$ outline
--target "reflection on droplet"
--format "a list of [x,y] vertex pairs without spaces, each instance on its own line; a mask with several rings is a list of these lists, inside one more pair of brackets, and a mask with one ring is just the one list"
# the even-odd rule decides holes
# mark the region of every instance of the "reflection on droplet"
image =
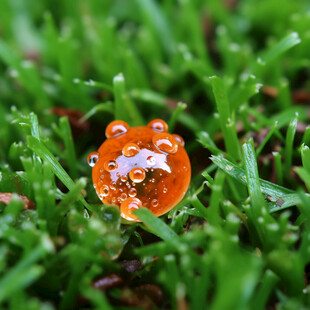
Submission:
[[176,141],[180,143],[180,145],[184,147],[185,143],[183,138],[179,135],[175,134],[172,135]]
[[101,194],[104,198],[105,197],[109,195],[109,187],[106,185],[105,185],[101,187],[100,190],[100,196]]
[[89,154],[87,158],[87,161],[90,167],[94,167],[97,162],[98,162],[99,158],[99,153],[97,152],[93,152]]
[[134,188],[130,188],[128,192],[128,195],[131,197],[135,197],[137,194],[137,190]]
[[126,122],[119,120],[115,120],[117,121],[112,121],[107,127],[105,133],[106,137],[109,138],[117,136],[123,134],[127,132],[129,128],[129,126]]
[[163,193],[167,193],[168,191],[168,189],[167,188],[163,188]]
[[142,168],[136,167],[138,168],[134,168],[130,171],[129,176],[130,178],[133,182],[138,183],[142,182],[145,178],[146,174],[144,170]]
[[116,161],[114,160],[109,160],[111,161],[107,161],[104,163],[104,167],[106,171],[110,172],[115,170],[118,166]]
[[127,157],[132,157],[139,153],[140,149],[138,145],[134,143],[128,143],[123,147],[122,151],[123,155]]
[[122,202],[120,207],[121,215],[124,218],[131,221],[135,221],[139,220],[138,217],[132,214],[133,211],[140,208],[142,205],[141,201],[137,198],[129,197],[129,198]]
[[154,166],[156,163],[156,158],[153,156],[148,156],[146,162],[147,160],[147,164],[150,166]]
[[154,130],[162,132],[167,132],[168,130],[168,126],[166,122],[160,119],[155,119],[151,121],[148,125],[148,127],[152,128]]
[[177,152],[178,148],[178,143],[174,138],[173,136],[167,133],[162,133],[155,135],[152,139],[154,145],[160,150],[166,153],[168,153],[172,154]]
[[159,204],[157,199],[153,199],[151,203],[153,207],[157,207],[158,205]]

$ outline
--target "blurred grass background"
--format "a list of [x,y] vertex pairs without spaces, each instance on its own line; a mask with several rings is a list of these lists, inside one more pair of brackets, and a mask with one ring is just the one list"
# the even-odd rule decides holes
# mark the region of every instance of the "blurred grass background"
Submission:
[[[7,309],[207,309],[310,309],[309,267],[310,257],[310,129],[309,125],[310,79],[310,1],[270,0],[208,0],[157,0],[69,0],[63,1],[1,0],[0,8],[0,308]],[[143,125],[155,118],[163,118],[169,125],[169,130],[183,135],[193,168],[191,187],[183,201],[168,214],[158,219],[145,209],[135,211],[143,223],[129,226],[121,223],[117,207],[101,205],[92,187],[91,170],[85,161],[88,153],[97,149],[103,141],[105,127],[112,119],[123,119],[131,125]]]

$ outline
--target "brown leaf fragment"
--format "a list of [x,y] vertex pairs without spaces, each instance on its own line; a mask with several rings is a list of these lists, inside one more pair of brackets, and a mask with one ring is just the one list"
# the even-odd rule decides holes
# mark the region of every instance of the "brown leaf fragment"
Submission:
[[149,299],[153,301],[157,306],[160,306],[162,304],[163,300],[163,293],[159,286],[158,286],[154,284],[143,284],[134,288],[133,290],[140,299]]
[[134,307],[138,307],[144,309],[156,309],[163,304],[163,294],[161,289],[157,285],[153,284],[142,284],[132,289],[126,288],[122,291],[122,295],[121,300],[124,305]]
[[296,90],[292,92],[293,101],[296,103],[309,103],[310,101],[310,91],[299,89],[301,90]]
[[276,87],[265,85],[267,86],[262,87],[262,93],[270,97],[274,98],[278,97],[279,93],[278,89]]
[[83,121],[79,120],[84,116],[84,113],[78,110],[74,109],[65,108],[59,107],[55,107],[51,109],[50,108],[50,112],[61,117],[63,116],[67,116],[72,129],[74,135],[78,135],[80,134],[88,131],[90,126],[88,121]]
[[128,272],[131,273],[135,273],[133,272],[138,271],[142,269],[142,264],[140,260],[125,260],[120,263],[120,264],[122,268],[123,269]]
[[280,207],[284,204],[284,200],[280,198],[278,200],[277,198],[276,205],[276,206]]
[[[25,209],[35,209],[35,204],[27,197],[22,195],[14,194],[17,195],[20,200],[24,203]],[[13,193],[0,193],[0,202],[1,202],[7,205],[10,201],[12,197]]]
[[117,286],[123,282],[123,280],[119,275],[115,274],[109,274],[98,279],[92,283],[92,286],[103,291]]

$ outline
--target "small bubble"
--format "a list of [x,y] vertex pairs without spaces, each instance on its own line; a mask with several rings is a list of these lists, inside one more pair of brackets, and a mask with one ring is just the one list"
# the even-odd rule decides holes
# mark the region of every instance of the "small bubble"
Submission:
[[129,128],[129,126],[126,122],[118,120],[114,121],[112,121],[107,127],[105,133],[106,137],[109,138],[117,136],[123,134],[127,132]]
[[106,185],[105,185],[101,187],[100,190],[100,196],[101,194],[104,198],[105,197],[109,195],[109,187]]
[[132,181],[136,183],[138,183],[142,182],[145,178],[146,175],[144,170],[142,168],[136,167],[138,168],[134,168],[130,171],[129,176]]
[[137,194],[137,190],[134,188],[130,188],[128,192],[128,195],[131,197],[135,197]]
[[120,178],[121,181],[125,183],[126,182],[128,181],[128,177],[126,175],[122,175]]
[[168,191],[168,189],[167,188],[163,188],[163,193],[167,193]]
[[157,199],[153,199],[151,203],[153,207],[157,207],[158,205],[159,204]]
[[123,201],[127,199],[127,194],[126,193],[123,193],[120,195],[120,199]]
[[116,183],[114,182],[113,181],[110,185],[110,189],[114,191],[116,190]]
[[151,178],[149,181],[149,182],[154,183],[155,183],[155,178]]
[[89,166],[94,167],[97,162],[98,162],[99,158],[99,153],[97,152],[93,152],[89,154],[87,158],[87,163],[88,161]]
[[104,163],[104,167],[106,171],[110,172],[115,170],[118,166],[116,161],[114,160],[109,160],[111,161],[107,161]]
[[147,160],[147,164],[150,166],[154,166],[156,164],[156,160],[154,156],[148,156],[146,162]]
[[127,157],[132,157],[139,153],[140,149],[138,145],[134,143],[128,143],[123,147],[122,151],[123,155]]
[[162,133],[155,135],[152,139],[154,145],[161,151],[172,154],[177,152],[178,148],[178,143],[174,138],[173,136],[167,133]]

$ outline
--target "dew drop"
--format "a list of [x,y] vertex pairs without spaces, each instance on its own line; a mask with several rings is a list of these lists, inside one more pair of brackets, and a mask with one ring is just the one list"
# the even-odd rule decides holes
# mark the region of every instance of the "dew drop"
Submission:
[[101,194],[104,198],[105,197],[109,195],[109,187],[106,185],[105,185],[101,187],[100,190],[100,196]]
[[98,162],[99,158],[99,153],[97,152],[93,152],[89,154],[87,158],[87,161],[90,167],[94,167],[97,162]]
[[130,178],[133,182],[138,183],[142,182],[145,178],[146,174],[144,170],[142,168],[136,167],[138,168],[134,168],[130,171],[129,176]]
[[122,151],[123,155],[127,157],[132,157],[139,153],[140,149],[138,145],[134,143],[128,143],[123,147]]
[[111,161],[107,161],[104,163],[104,167],[106,171],[110,172],[115,170],[118,166],[116,161],[114,160],[109,160]]
[[157,207],[158,205],[159,204],[157,199],[153,199],[151,203],[153,207]]
[[184,147],[185,143],[183,138],[179,135],[175,134],[172,135],[176,141],[180,143],[180,145]]
[[167,193],[168,191],[168,189],[167,188],[163,188],[163,193]]
[[116,190],[116,183],[114,182],[113,181],[110,185],[110,189],[114,191]]
[[100,175],[100,179],[104,179],[104,175],[102,175],[104,174]]
[[150,166],[154,166],[156,163],[156,158],[153,156],[148,156],[146,162],[147,160],[147,164]]
[[176,140],[175,140],[173,136],[167,133],[161,133],[156,135],[155,134],[152,139],[154,145],[161,151],[172,154],[177,152],[178,148],[178,144]]
[[160,119],[155,119],[151,121],[148,125],[148,127],[152,128],[154,130],[162,132],[167,132],[168,130],[168,126],[166,122]]
[[120,207],[121,215],[124,218],[128,220],[135,221],[139,220],[136,216],[132,214],[133,211],[140,208],[142,205],[141,201],[137,198],[129,197],[129,198],[122,202]]
[[125,183],[126,182],[128,181],[128,177],[126,175],[122,175],[120,178],[121,181]]
[[126,193],[123,193],[120,195],[120,199],[123,201],[127,199],[127,194]]
[[131,197],[135,197],[137,194],[137,190],[134,188],[130,188],[128,192],[128,195]]
[[126,122],[119,120],[114,120],[116,121],[112,121],[107,127],[105,133],[106,137],[109,138],[117,136],[123,134],[127,132],[129,128],[129,126]]
[[152,178],[148,181],[151,183],[155,183],[155,178]]

